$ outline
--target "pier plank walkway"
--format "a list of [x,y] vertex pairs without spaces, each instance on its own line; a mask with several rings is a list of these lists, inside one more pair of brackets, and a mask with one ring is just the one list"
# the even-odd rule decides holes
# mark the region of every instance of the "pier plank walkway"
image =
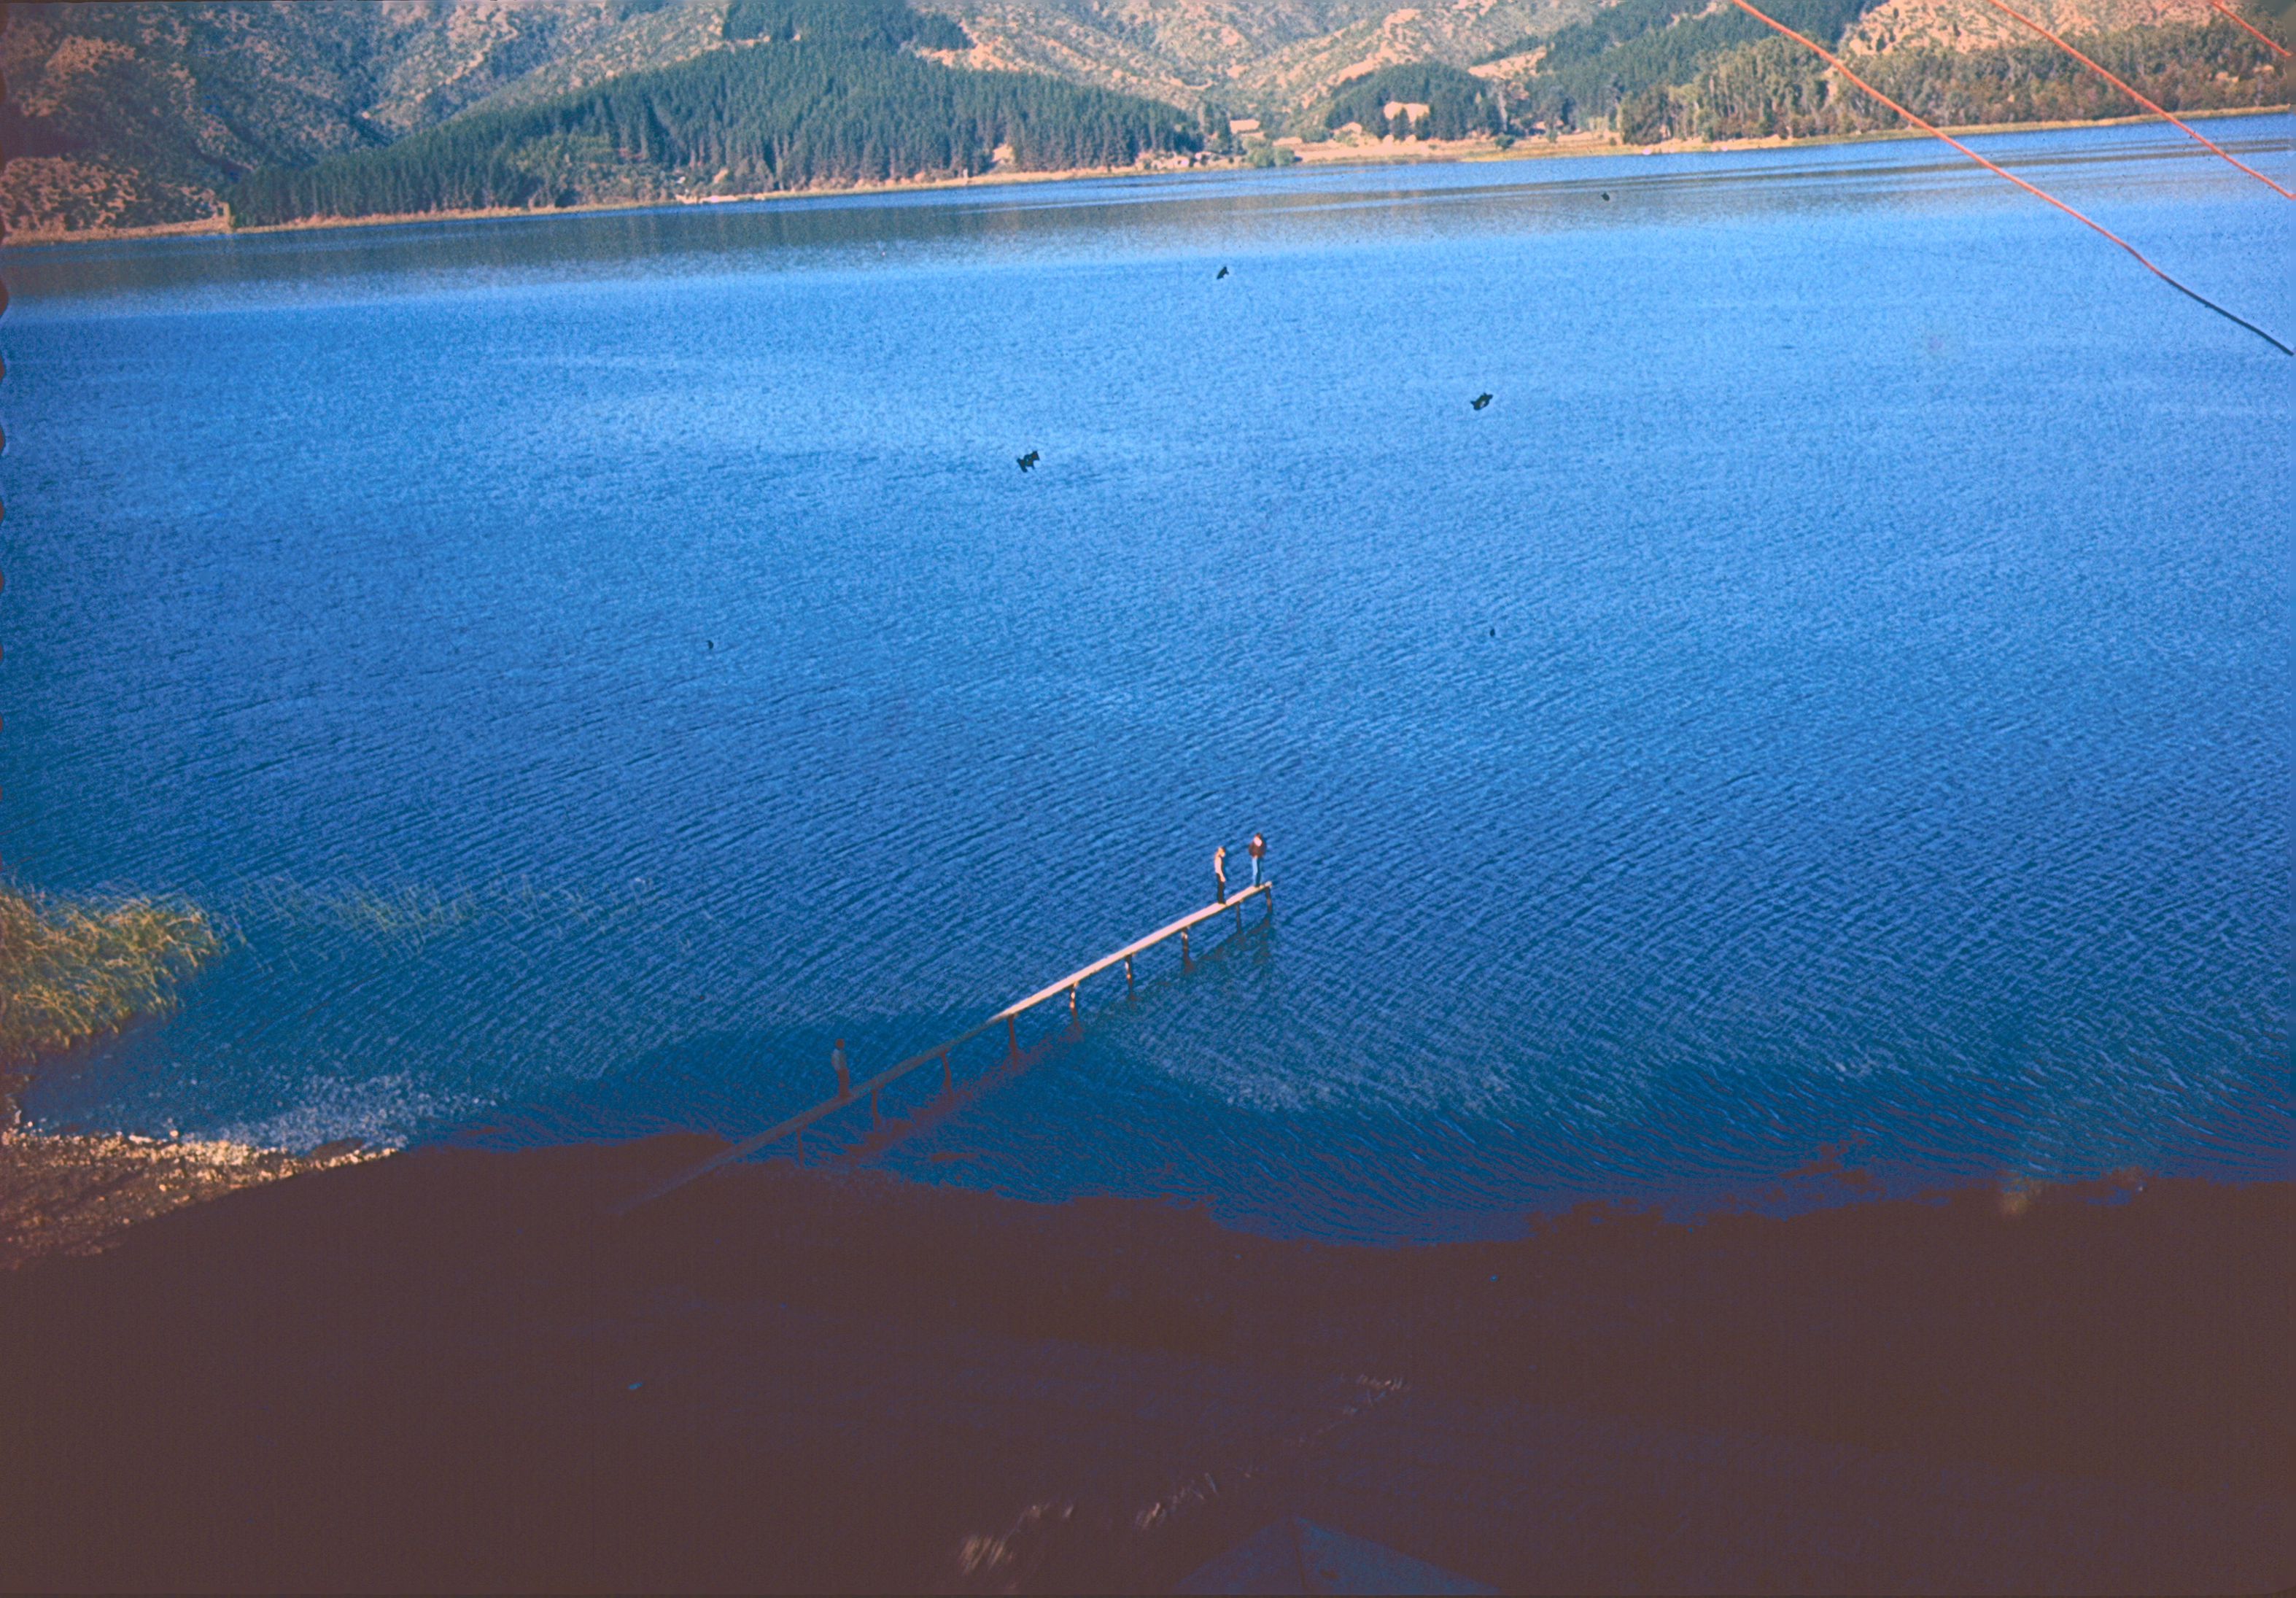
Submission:
[[1129,993],[1133,983],[1132,962],[1140,955],[1176,937],[1181,939],[1184,961],[1188,958],[1187,934],[1203,922],[1234,912],[1241,925],[1242,905],[1256,897],[1264,899],[1263,914],[1272,916],[1272,879],[1240,889],[1223,901],[1195,910],[1012,1004],[955,1037],[902,1060],[842,1094],[835,1094],[677,1174],[618,1207],[616,1213],[627,1213],[727,1165],[744,1160],[774,1143],[793,1136],[839,1110],[868,1102],[874,1115],[883,1088],[936,1060],[942,1065],[944,1093],[954,1085],[948,1061],[949,1053],[1002,1025],[1007,1028],[1009,1054],[1018,1055],[1017,1020],[1026,1012],[1066,993],[1072,1019],[1078,1014],[1078,991],[1085,981],[1122,963]]

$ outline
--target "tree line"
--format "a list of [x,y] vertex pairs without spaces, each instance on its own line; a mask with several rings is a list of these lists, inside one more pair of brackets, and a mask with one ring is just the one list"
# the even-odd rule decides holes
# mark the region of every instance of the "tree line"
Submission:
[[[1578,24],[1513,41],[1484,57],[1486,62],[1541,50],[1533,75],[1517,86],[1508,121],[1572,126],[1606,117],[1630,144],[1693,137],[1808,136],[1895,127],[1899,120],[1800,48],[1734,6],[1711,7],[1709,0],[1620,0]],[[1925,117],[1948,125],[2088,119],[2135,112],[2136,106],[2054,46],[2039,40],[1974,51],[1896,50],[1865,58],[1859,72]],[[2206,25],[2136,28],[2083,36],[2083,49],[2169,109],[2181,111],[2288,102],[2289,79],[2263,47],[2226,21]],[[1836,45],[1876,0],[1763,0],[1763,9],[1787,25],[1828,45]]]
[[294,168],[264,168],[242,178],[226,194],[234,225],[266,225],[312,218],[569,206],[584,202],[772,192],[982,174],[1004,149],[1018,169],[1107,168],[1132,165],[1145,152],[1192,152],[1202,143],[1193,116],[1166,104],[1031,74],[957,70],[906,53],[902,45],[949,36],[897,0],[847,5],[816,0],[747,0],[728,10],[728,34],[757,29],[754,41],[529,106],[472,112],[386,146]]
[[[1712,64],[1732,53],[1775,37],[1767,27],[1732,5],[1710,11],[1708,0],[1622,0],[1582,23],[1516,40],[1487,59],[1545,49],[1533,77],[1518,86],[1522,102],[1513,119],[1572,126],[1614,114],[1625,101],[1648,91],[1692,83]],[[1877,0],[1767,0],[1762,8],[1785,24],[1830,45]]]
[[[1733,52],[1715,61],[1685,85],[1646,86],[1623,98],[1617,110],[1617,128],[1623,141],[1644,145],[1669,138],[1803,137],[1898,127],[1902,120],[1791,41],[1775,37]],[[2092,119],[2139,113],[2141,108],[2053,45],[2038,41],[1969,52],[1906,48],[1861,59],[1855,69],[1878,88],[1927,119],[1944,126]],[[2080,36],[2082,51],[2171,111],[2289,103],[2291,81],[2263,46],[2226,22],[2122,29]]]
[[[1452,139],[1502,130],[1502,118],[1495,86],[1464,70],[1440,63],[1421,62],[1387,67],[1338,85],[1322,112],[1322,126],[1329,130],[1356,122],[1370,134]],[[1390,120],[1384,109],[1390,102],[1427,105],[1428,111],[1415,121],[1401,111]]]
[[911,45],[925,49],[964,50],[972,43],[957,21],[937,13],[919,13],[904,0],[732,0],[720,31],[726,40],[836,42],[851,47],[890,51]]

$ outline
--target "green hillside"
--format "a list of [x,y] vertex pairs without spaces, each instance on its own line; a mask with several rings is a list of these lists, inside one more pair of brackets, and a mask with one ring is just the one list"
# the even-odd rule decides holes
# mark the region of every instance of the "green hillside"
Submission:
[[[1734,7],[1711,8],[1708,0],[1620,0],[1580,23],[1515,41],[1489,55],[1492,61],[1542,51],[1530,75],[1515,81],[1509,108],[1525,119],[1570,126],[1607,119],[1626,143],[1644,145],[1670,138],[1802,137],[1896,127],[1900,119],[1838,78],[1810,53]],[[2138,108],[2055,47],[2038,42],[1957,50],[1907,48],[1862,57],[1860,70],[1884,91],[1942,126],[2091,119],[2131,114]],[[2287,103],[2291,83],[2267,49],[2226,20],[2204,26],[2154,25],[2082,33],[2083,49],[2173,111]],[[1836,45],[1878,0],[1763,0],[1763,8],[1784,23],[1828,45]]]
[[[1522,115],[1541,120],[1558,119],[1567,125],[1615,114],[1621,102],[1644,91],[1690,83],[1727,53],[1775,37],[1764,25],[1732,6],[1710,11],[1707,0],[1621,0],[1586,20],[1546,35],[1522,38],[1490,54],[1491,61],[1545,47],[1536,75],[1522,85]],[[1764,8],[1789,26],[1830,45],[1877,0],[1776,0]]]
[[[1322,113],[1322,127],[1333,129],[1355,122],[1372,133],[1393,132],[1398,135],[1456,139],[1477,133],[1499,131],[1500,118],[1494,85],[1455,67],[1431,61],[1388,67],[1339,85]],[[1386,104],[1425,104],[1429,109],[1422,121],[1406,124],[1402,112],[1391,123],[1385,114]]]
[[58,237],[97,228],[195,225],[220,219],[220,191],[259,166],[296,166],[384,143],[509,94],[533,100],[719,48],[725,0],[554,0],[548,4],[244,4],[226,0],[176,0],[170,4],[14,4],[1,9],[0,58],[7,97],[0,105],[0,218],[12,236]]
[[984,173],[1000,160],[1014,170],[1127,167],[1144,153],[1194,150],[1201,142],[1193,117],[1170,106],[1025,73],[959,71],[907,53],[907,45],[947,40],[954,24],[917,15],[898,0],[862,5],[832,0],[743,0],[726,13],[726,36],[752,42],[535,104],[472,112],[381,149],[341,155],[303,168],[266,168],[242,179],[226,193],[235,226],[299,220],[775,192]]
[[[1776,37],[1721,55],[1685,85],[1647,87],[1620,102],[1615,122],[1622,139],[1636,144],[1671,138],[1800,137],[1871,131],[1903,126],[1897,116],[1834,76],[1799,45]],[[1857,69],[1874,86],[1940,126],[2089,120],[2130,115],[2138,108],[2054,45],[2038,43],[1969,51],[1907,49],[1862,59]],[[2203,28],[2169,25],[2082,35],[2081,50],[2171,111],[2201,111],[2288,102],[2291,85],[2268,52],[2227,22]]]

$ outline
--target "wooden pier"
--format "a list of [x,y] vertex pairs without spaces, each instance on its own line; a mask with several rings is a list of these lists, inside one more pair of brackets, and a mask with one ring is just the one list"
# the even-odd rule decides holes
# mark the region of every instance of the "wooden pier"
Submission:
[[943,1094],[954,1091],[950,1052],[1003,1025],[1007,1031],[1007,1059],[1019,1058],[1018,1019],[1027,1012],[1065,994],[1072,1023],[1079,1020],[1079,991],[1084,982],[1121,963],[1128,998],[1135,988],[1135,958],[1177,936],[1180,942],[1184,964],[1190,960],[1189,933],[1201,923],[1233,912],[1241,932],[1243,904],[1255,897],[1263,898],[1263,917],[1272,916],[1272,880],[1244,888],[1225,900],[1197,910],[1065,976],[1008,1006],[948,1041],[910,1056],[841,1094],[835,1094],[678,1174],[618,1207],[622,1215],[729,1164],[743,1160],[775,1143],[796,1136],[818,1121],[866,1101],[873,1122],[879,1118],[881,1096],[886,1087],[931,1062],[940,1063]]

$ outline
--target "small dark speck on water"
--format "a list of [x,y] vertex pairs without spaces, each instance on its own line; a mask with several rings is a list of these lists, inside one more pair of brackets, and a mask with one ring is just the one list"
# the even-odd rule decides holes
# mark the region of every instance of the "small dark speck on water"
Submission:
[[[8,263],[8,356],[57,372],[76,418],[203,406],[217,436],[268,435],[308,465],[283,499],[267,455],[202,455],[201,430],[51,428],[55,486],[13,485],[16,520],[46,514],[75,482],[119,669],[86,677],[70,717],[19,717],[0,743],[60,791],[102,791],[138,748],[156,767],[201,771],[196,822],[123,826],[113,808],[50,807],[35,831],[52,879],[212,883],[264,960],[216,959],[195,999],[41,1075],[26,1119],[209,1135],[232,1126],[311,1127],[306,1143],[609,1140],[750,1101],[752,1055],[822,1087],[825,1051],[798,1028],[742,1022],[660,963],[708,975],[714,947],[741,954],[744,977],[866,1003],[906,942],[995,919],[1012,866],[1103,829],[1142,851],[1135,886],[1075,896],[1027,939],[963,938],[945,973],[969,1024],[1020,972],[1066,970],[1210,884],[1197,848],[1159,842],[1158,800],[1276,692],[1300,716],[1241,833],[1314,859],[1316,915],[1145,1005],[1150,1031],[1081,1041],[1088,1093],[1001,1085],[950,1126],[890,1159],[903,1173],[1034,1201],[1086,1192],[1201,1201],[1272,1230],[1364,1242],[1505,1232],[1520,1209],[1593,1194],[1697,1208],[1852,1127],[1888,1127],[1860,1157],[1914,1188],[2008,1167],[2041,1177],[2140,1164],[2231,1180],[2285,1173],[2285,844],[2289,761],[2271,705],[2286,664],[2279,613],[2204,651],[2112,647],[2207,628],[2226,594],[2269,591],[2280,553],[2278,459],[2226,443],[2253,375],[2237,361],[2193,362],[2169,347],[2196,307],[2054,293],[1997,316],[2008,256],[1927,270],[1936,229],[1988,226],[1990,180],[1929,177],[1914,144],[1797,152],[1793,178],[1616,160],[1653,203],[1631,242],[1528,208],[1502,165],[1316,173],[1314,205],[1199,186],[874,200],[804,212],[684,208],[545,230],[270,238]],[[676,403],[617,409],[627,449],[700,461],[674,483],[562,469],[584,445],[570,429],[545,446],[530,486],[505,493],[500,432],[471,419],[551,414],[563,373],[550,360],[455,367],[461,421],[423,438],[434,462],[421,516],[365,517],[361,450],[324,386],[332,365],[242,386],[201,375],[244,332],[349,351],[371,338],[373,303],[410,371],[451,361],[472,329],[565,314],[567,336],[644,365]],[[469,625],[438,670],[398,675],[392,692],[328,673],[311,714],[378,717],[324,748],[290,741],[300,722],[231,735],[232,706],[266,702],[280,668],[272,627],[205,629],[195,681],[166,671],[169,607],[149,598],[259,587],[297,622],[297,649],[340,661],[418,645],[431,602]],[[815,871],[791,873],[752,840],[785,835],[851,841],[852,783],[783,781],[784,768],[851,755],[871,769],[868,873],[931,883],[912,915],[849,914],[826,943],[784,930]],[[1521,300],[1567,298],[1596,257],[1631,316],[1581,317],[1570,336],[1587,368],[1632,373],[1585,426],[1559,421]],[[1798,441],[1738,488],[1718,553],[1706,529],[1712,462],[1732,433],[1681,405],[1710,370],[1763,394],[1765,428]],[[2147,210],[2148,237],[2226,282],[2251,263],[2239,190]],[[1378,852],[1308,838],[1414,836],[1430,856],[1484,858],[1553,890],[1474,914],[1449,873],[1388,879]],[[2150,195],[2172,128],[2022,135],[2085,164],[2083,184]],[[683,339],[659,296],[704,274],[718,307],[803,305],[734,360]],[[1237,330],[1184,284],[1201,254],[1243,248],[1282,324]],[[1523,971],[1603,972],[1619,992],[1681,1000],[1644,1045],[1620,1052],[1627,1012],[1559,1004]],[[1895,381],[1810,384],[1779,332],[1808,326],[1818,351],[1877,349],[1884,371],[1956,366],[1942,396]],[[402,615],[329,602],[341,574],[402,557],[447,586]],[[150,540],[131,507],[166,502],[194,471],[238,509],[194,540]],[[708,613],[776,645],[710,678],[675,660],[675,630]],[[1277,602],[1298,624],[1238,622],[1226,576],[1292,566],[1290,551],[1330,553]],[[2060,356],[2158,396],[2147,461],[2113,409],[2061,382]],[[1022,636],[1046,661],[1102,662],[1121,691],[1080,692],[1067,671],[984,671],[983,639]],[[1505,659],[1480,667],[1450,647],[1449,627],[1477,603],[1527,618]],[[1009,740],[904,733],[950,713],[1021,734],[1032,758],[1025,815],[1005,802]],[[1259,402],[1327,382],[1339,347],[1388,354],[1335,408]],[[2043,280],[2075,270],[2095,242],[2038,222],[2015,254]],[[2025,432],[2050,439],[2050,495],[1996,490]],[[2179,774],[2138,827],[2099,771]],[[1125,537],[1144,509],[1186,529],[1151,579]],[[532,665],[578,617],[586,690]],[[1942,855],[1898,823],[1950,792],[1957,825]],[[1065,390],[1047,348],[1118,373],[1119,395]],[[1410,1113],[1381,1078],[1481,1107],[1456,1120]],[[421,921],[430,951],[368,945],[371,912]],[[1768,692],[1760,640],[1824,634]],[[644,725],[598,711],[597,683],[669,709]],[[1865,262],[1875,291],[1844,322],[1830,271]],[[276,561],[298,525],[346,529],[322,559]],[[346,969],[403,974],[439,963],[455,981],[379,981],[347,996]],[[68,626],[70,585],[0,596]],[[1455,411],[1486,375],[1509,383],[1510,414]],[[957,400],[964,423],[907,438],[913,407]],[[1889,673],[1907,627],[1905,573],[1917,566],[1918,650]],[[1203,389],[1205,372],[1250,349],[1249,384]],[[897,236],[916,270],[847,269]],[[2045,558],[2067,525],[2095,535],[2076,559]],[[1455,1004],[1415,968],[1472,973]],[[1096,417],[1074,462],[1037,455]],[[1983,1086],[2013,1051],[2023,1063],[2005,1099]],[[707,1024],[722,1041],[663,1047],[671,1028]],[[248,861],[310,862],[259,888]],[[534,779],[615,761],[612,781]],[[2022,867],[2036,837],[2051,840],[2045,881]]]

